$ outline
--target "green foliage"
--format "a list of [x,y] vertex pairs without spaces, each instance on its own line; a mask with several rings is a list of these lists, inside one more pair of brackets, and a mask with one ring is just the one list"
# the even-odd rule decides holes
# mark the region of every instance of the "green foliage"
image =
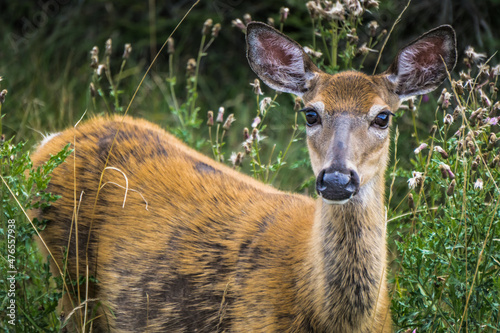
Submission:
[[[30,209],[45,209],[58,198],[43,191],[47,187],[52,170],[64,161],[70,152],[68,147],[56,155],[51,157],[44,165],[34,169],[24,143],[13,144],[11,139],[0,142],[0,162],[2,181],[0,193],[2,201],[0,223],[0,265],[1,277],[0,298],[3,310],[0,314],[0,326],[3,331],[32,332],[57,332],[59,320],[55,310],[61,295],[61,280],[52,278],[47,259],[41,256],[34,242],[34,235],[45,227],[44,221],[33,220],[31,224],[24,211]],[[6,310],[10,304],[15,304],[15,317],[10,310]]]
[[[394,272],[393,314],[396,323],[403,333],[407,329],[437,332],[463,332],[468,331],[497,332],[500,328],[500,243],[498,239],[498,225],[500,220],[498,180],[500,176],[499,149],[497,142],[498,122],[497,82],[499,66],[492,68],[486,65],[480,65],[476,77],[471,77],[472,70],[460,73],[461,79],[452,83],[453,90],[450,94],[445,88],[440,97],[432,132],[415,151],[412,171],[398,168],[393,175],[406,178],[410,187],[408,195],[410,213],[389,212],[389,221],[394,220],[398,225],[392,225],[397,253],[393,264]],[[481,60],[466,56],[465,61],[469,66]]]

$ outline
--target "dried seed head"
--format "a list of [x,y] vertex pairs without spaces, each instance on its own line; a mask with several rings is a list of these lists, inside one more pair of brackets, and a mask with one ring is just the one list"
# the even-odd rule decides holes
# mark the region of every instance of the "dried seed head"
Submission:
[[496,145],[495,144],[497,140],[497,137],[495,133],[491,132],[488,138],[488,142],[490,146]]
[[267,20],[267,24],[271,26],[272,27],[276,26],[275,25],[275,22],[273,18],[272,17],[268,17]]
[[219,23],[217,23],[213,26],[212,31],[212,36],[213,38],[217,38],[221,30],[221,24]]
[[171,36],[167,41],[167,53],[169,54],[173,54],[175,51],[175,45],[174,40]]
[[95,86],[93,82],[91,82],[89,88],[91,97],[94,98],[95,98],[97,94]]
[[474,172],[475,171],[477,170],[479,165],[475,159],[471,164],[471,168]]
[[227,118],[223,126],[223,129],[227,131],[228,130],[229,130],[231,125],[236,119],[234,118],[234,114],[230,114]]
[[498,92],[498,88],[496,87],[494,82],[490,82],[489,85],[490,89],[488,90],[490,90],[490,94],[494,95],[495,94]]
[[415,111],[416,109],[414,102],[415,102],[415,97],[413,97],[408,99],[408,109],[411,111]]
[[423,182],[423,173],[415,171],[412,172],[413,177],[409,179],[408,180],[408,185],[410,189],[415,189],[417,186],[422,184]]
[[106,68],[107,67],[103,64],[102,64],[98,65],[98,66],[96,70],[97,75],[100,76],[105,72]]
[[379,27],[379,26],[377,21],[372,21],[368,24],[368,28],[370,31],[370,36],[375,38],[377,30]]
[[487,96],[483,91],[482,89],[479,89],[479,92],[482,104],[486,108],[491,106],[491,102],[489,98]]
[[110,38],[106,41],[105,46],[105,54],[106,56],[110,56],[112,53],[112,39]]
[[252,140],[252,141],[256,141],[257,140],[258,142],[258,138],[259,132],[257,128],[253,128],[251,136]]
[[289,13],[289,8],[285,7],[281,7],[280,10],[280,22],[283,23],[287,20]]
[[454,121],[456,121],[457,120],[459,116],[465,114],[465,107],[462,107],[458,106],[454,109],[453,116]]
[[132,51],[132,47],[130,43],[126,43],[124,46],[124,52],[122,56],[123,59],[128,59],[130,55],[130,54]]
[[500,156],[499,155],[495,156],[495,157],[490,164],[490,168],[494,168],[498,166],[500,161]]
[[214,121],[213,116],[214,118],[213,111],[211,110],[207,112],[207,126],[211,127],[212,126],[214,125]]
[[187,75],[190,76],[190,77],[195,75],[196,69],[196,61],[194,58],[190,58],[187,63],[186,67]]
[[452,94],[447,92],[446,92],[443,99],[442,106],[443,109],[447,109],[451,104],[450,99],[451,101]]
[[468,141],[467,144],[467,146],[471,155],[475,155],[476,151],[476,149],[474,143],[472,141]]
[[463,141],[461,139],[457,144],[457,149],[460,153],[463,149],[464,147]]
[[482,179],[480,178],[478,178],[474,184],[474,189],[478,190],[482,190],[483,188],[483,184],[484,184]]
[[261,114],[265,114],[266,113],[268,108],[271,104],[272,103],[272,99],[269,97],[265,97],[260,103],[259,107],[260,109]]
[[500,63],[499,65],[492,67],[490,73],[493,76],[498,76],[500,73]]
[[446,193],[447,193],[448,196],[452,196],[453,195],[456,184],[456,182],[454,178],[449,185]]
[[222,123],[224,122],[223,117],[224,119],[224,111],[225,111],[224,107],[221,106],[218,111],[216,122],[218,123]]
[[430,132],[429,130],[430,135],[434,135],[436,132],[438,127],[436,126],[438,125],[433,125],[430,130]]
[[360,47],[358,48],[357,53],[363,55],[365,55],[369,53],[370,52],[379,52],[376,50],[368,48],[366,43],[365,43]]
[[251,87],[252,85],[254,89],[253,90],[256,95],[263,95],[263,93],[260,86],[260,82],[259,79],[256,78],[253,83],[250,83]]
[[235,153],[234,151],[231,155],[230,160],[233,166],[233,168],[240,166],[243,158],[243,154],[241,152]]
[[0,104],[3,104],[5,102],[5,98],[8,92],[6,89],[3,89],[0,93]]
[[252,123],[251,127],[255,129],[260,123],[261,122],[261,118],[258,116],[256,117],[255,117]]
[[470,46],[468,46],[465,51],[466,59],[471,63],[477,63],[481,61],[486,58],[486,54],[482,53],[476,53],[472,47]]
[[244,13],[243,20],[246,26],[247,25],[252,21],[251,15],[248,13],[246,13],[245,15]]
[[365,8],[368,9],[375,8],[379,8],[379,4],[378,0],[365,0],[364,5]]
[[[359,38],[356,33],[356,29],[352,28],[354,29],[351,29],[351,32],[346,35],[347,37],[348,42],[353,45],[354,45],[358,44],[359,40]],[[359,49],[358,52],[360,52]],[[366,43],[365,44],[366,46]]]
[[311,18],[314,19],[318,18],[320,13],[320,9],[316,3],[315,1],[310,1],[306,3],[306,6],[309,12]]
[[443,159],[447,159],[448,158],[448,154],[443,148],[439,146],[435,146],[434,149],[434,151],[436,151],[440,154]]
[[444,164],[440,164],[442,165],[439,165],[439,170],[441,171],[442,177],[443,179],[447,179],[448,177],[448,173],[446,167],[445,168]]
[[252,146],[252,145],[251,141],[247,141],[243,143],[243,147],[245,151],[246,156],[247,155],[251,154]]
[[299,111],[302,107],[302,101],[301,97],[296,97],[295,100],[294,107],[294,111]]
[[415,207],[414,202],[413,194],[411,193],[409,193],[408,198],[408,205],[411,210],[414,210]]
[[244,141],[247,141],[250,137],[249,129],[245,127],[243,131],[243,135]]
[[242,32],[246,33],[246,26],[240,19],[236,19],[231,21],[233,27],[239,28]]
[[204,22],[202,30],[202,35],[206,36],[210,34],[213,24],[213,20],[209,18]]
[[454,121],[453,116],[450,114],[446,114],[443,120],[444,124],[451,125]]
[[428,147],[427,143],[423,143],[418,146],[420,147],[417,147],[414,151],[415,154],[419,154],[422,150],[427,148]]
[[458,95],[462,95],[464,94],[464,90],[463,81],[461,80],[458,81],[452,80],[452,85],[455,91]]
[[444,100],[444,97],[447,92],[447,89],[445,88],[444,87],[440,95],[440,96],[437,101],[438,104],[442,104]]
[[323,56],[322,52],[318,51],[314,51],[314,50],[308,47],[304,47],[303,50],[304,48],[305,53],[312,56],[316,58],[319,58]]

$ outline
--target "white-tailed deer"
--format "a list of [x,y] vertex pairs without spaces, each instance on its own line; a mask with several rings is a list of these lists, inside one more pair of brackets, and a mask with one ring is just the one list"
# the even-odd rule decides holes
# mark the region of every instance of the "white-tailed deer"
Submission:
[[[279,191],[245,176],[190,149],[165,131],[148,122],[127,117],[98,118],[58,134],[40,146],[32,157],[37,166],[68,143],[74,144],[75,154],[55,170],[48,191],[62,196],[51,207],[31,214],[48,222],[43,237],[62,268],[64,250],[68,245],[68,273],[76,280],[76,243],[82,276],[88,263],[89,274],[99,281],[91,286],[88,297],[101,300],[100,316],[93,321],[93,331],[134,332],[390,332],[391,328],[388,292],[385,279],[386,253],[384,198],[384,175],[388,158],[391,116],[398,108],[402,99],[431,91],[444,81],[456,61],[455,34],[451,26],[441,26],[427,33],[402,49],[386,72],[374,77],[352,71],[331,75],[321,72],[304,52],[301,45],[263,23],[250,23],[247,28],[248,59],[253,70],[269,87],[302,96],[307,127],[307,140],[319,199]],[[66,315],[73,309],[64,308]]]

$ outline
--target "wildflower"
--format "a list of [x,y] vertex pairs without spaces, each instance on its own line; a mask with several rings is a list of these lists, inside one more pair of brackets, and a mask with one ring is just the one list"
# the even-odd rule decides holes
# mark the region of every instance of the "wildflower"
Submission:
[[212,37],[214,38],[218,37],[219,34],[221,30],[221,24],[219,23],[217,23],[213,26],[212,31]]
[[409,179],[408,180],[408,184],[410,189],[415,189],[417,185],[423,184],[422,183],[423,179],[423,175],[421,172],[413,171],[412,174],[413,177]]
[[482,190],[483,188],[483,180],[480,178],[478,178],[474,184],[474,189],[478,190]]
[[499,165],[500,160],[500,156],[498,154],[493,160],[490,165],[490,168],[494,168],[498,165]]
[[378,0],[365,0],[364,5],[366,9],[374,8],[378,8],[379,7],[379,3]]
[[489,145],[493,146],[496,143],[497,139],[496,135],[495,133],[491,133],[488,138],[488,141]]
[[188,76],[193,76],[195,74],[196,66],[196,60],[194,58],[190,58],[187,63],[186,69],[187,71]]
[[443,120],[444,124],[451,125],[454,121],[453,116],[450,114],[446,114]]
[[247,14],[244,14],[243,19],[243,23],[244,21],[245,25],[248,25],[252,20],[251,15],[249,13],[245,13]]
[[430,135],[434,135],[436,132],[438,127],[436,126],[438,125],[433,125],[431,128],[430,132],[429,130]]
[[489,65],[485,64],[481,64],[477,66],[479,71],[479,75],[484,74],[485,76],[489,76],[489,67],[490,69]]
[[246,33],[246,26],[240,19],[236,19],[231,21],[233,27],[239,28],[242,32]]
[[213,113],[214,112],[210,110],[209,112],[208,110],[207,116],[208,120],[207,121],[207,126],[211,127],[212,126],[214,125]]
[[256,78],[253,83],[250,83],[250,85],[254,87],[254,93],[257,95],[263,95],[263,93],[260,86],[260,82],[259,79]]
[[452,196],[456,185],[456,183],[455,179],[453,179],[448,187],[447,192],[446,192],[448,196]]
[[124,46],[124,52],[122,56],[123,59],[127,59],[129,58],[131,51],[132,53],[132,48],[130,43],[126,43]]
[[250,137],[250,136],[248,128],[245,127],[243,131],[243,135],[244,141],[247,141]]
[[0,93],[0,104],[3,104],[5,101],[5,96],[7,95],[8,91],[5,89],[3,89]]
[[370,35],[371,37],[375,37],[376,36],[376,32],[379,27],[377,21],[372,21],[368,24],[368,28],[370,31]]
[[223,121],[224,111],[225,111],[224,107],[221,106],[218,111],[217,117],[216,120],[217,123],[223,123],[224,119]]
[[269,97],[265,97],[260,103],[259,107],[260,109],[261,114],[264,114],[267,108],[271,105],[272,101],[273,100]]
[[299,111],[302,107],[302,99],[300,97],[296,97],[295,100],[294,107],[294,111]]
[[251,127],[255,129],[260,123],[261,122],[261,118],[258,116],[256,117],[255,117],[252,123]]
[[471,155],[474,155],[476,151],[476,149],[474,143],[472,141],[468,141],[467,144],[467,146]]
[[175,51],[174,44],[174,40],[171,36],[167,41],[167,53],[169,54],[173,54]]
[[434,149],[434,151],[436,151],[441,155],[443,159],[447,159],[448,158],[448,154],[443,148],[439,146],[435,146]]
[[234,114],[230,114],[227,118],[223,126],[223,129],[227,131],[228,130],[229,130],[231,125],[236,119],[234,118]]
[[316,58],[319,58],[323,56],[322,52],[318,51],[314,51],[314,50],[308,47],[304,47],[303,50],[304,48],[305,53],[311,55]]
[[453,114],[453,119],[456,120],[457,120],[459,115],[463,115],[465,112],[465,107],[462,107],[458,106],[454,109]]
[[202,30],[202,35],[206,36],[207,35],[209,34],[212,28],[213,24],[213,20],[209,18],[204,22]]
[[358,43],[359,39],[358,35],[357,37],[357,32],[355,28],[353,28],[349,31],[351,32],[346,34],[348,35],[346,35],[349,42],[349,43],[354,45]]
[[499,119],[500,117],[495,117],[491,118],[489,117],[485,119],[485,123],[490,125],[493,126],[498,124],[499,123]]
[[415,154],[419,154],[422,150],[427,148],[429,146],[425,143],[423,143],[418,146],[420,147],[417,147],[414,151]]
[[255,127],[252,131],[251,135],[252,141],[259,141],[259,130],[256,128]]
[[364,11],[359,1],[360,0],[344,0],[344,2],[346,5],[351,14],[356,17],[357,17],[364,13],[362,12]]
[[110,38],[106,41],[105,46],[105,54],[106,56],[110,56],[112,53],[112,39]]
[[280,22],[283,23],[285,22],[289,14],[289,8],[285,7],[281,7],[280,10]]
[[416,207],[414,205],[414,201],[413,194],[411,193],[409,193],[408,200],[408,205],[411,210],[412,210]]
[[471,76],[463,71],[462,71],[458,74],[460,75],[460,79],[466,82],[467,81],[471,80],[472,79]]
[[465,51],[465,54],[468,60],[472,63],[477,63],[481,61],[486,58],[486,54],[482,53],[476,53],[472,47],[470,46],[469,45]]
[[246,141],[243,143],[243,147],[245,151],[245,154],[248,155],[251,153],[252,147],[252,141]]
[[274,27],[275,23],[274,19],[272,17],[268,17],[267,22],[267,24],[273,27]]

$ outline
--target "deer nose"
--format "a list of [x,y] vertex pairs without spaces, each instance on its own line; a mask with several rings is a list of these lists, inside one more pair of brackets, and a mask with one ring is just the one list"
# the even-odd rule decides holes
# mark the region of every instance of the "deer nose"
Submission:
[[325,169],[320,172],[316,180],[316,189],[318,193],[323,199],[326,202],[330,204],[344,204],[353,196],[358,192],[360,183],[359,177],[356,171],[344,168],[331,168]]

